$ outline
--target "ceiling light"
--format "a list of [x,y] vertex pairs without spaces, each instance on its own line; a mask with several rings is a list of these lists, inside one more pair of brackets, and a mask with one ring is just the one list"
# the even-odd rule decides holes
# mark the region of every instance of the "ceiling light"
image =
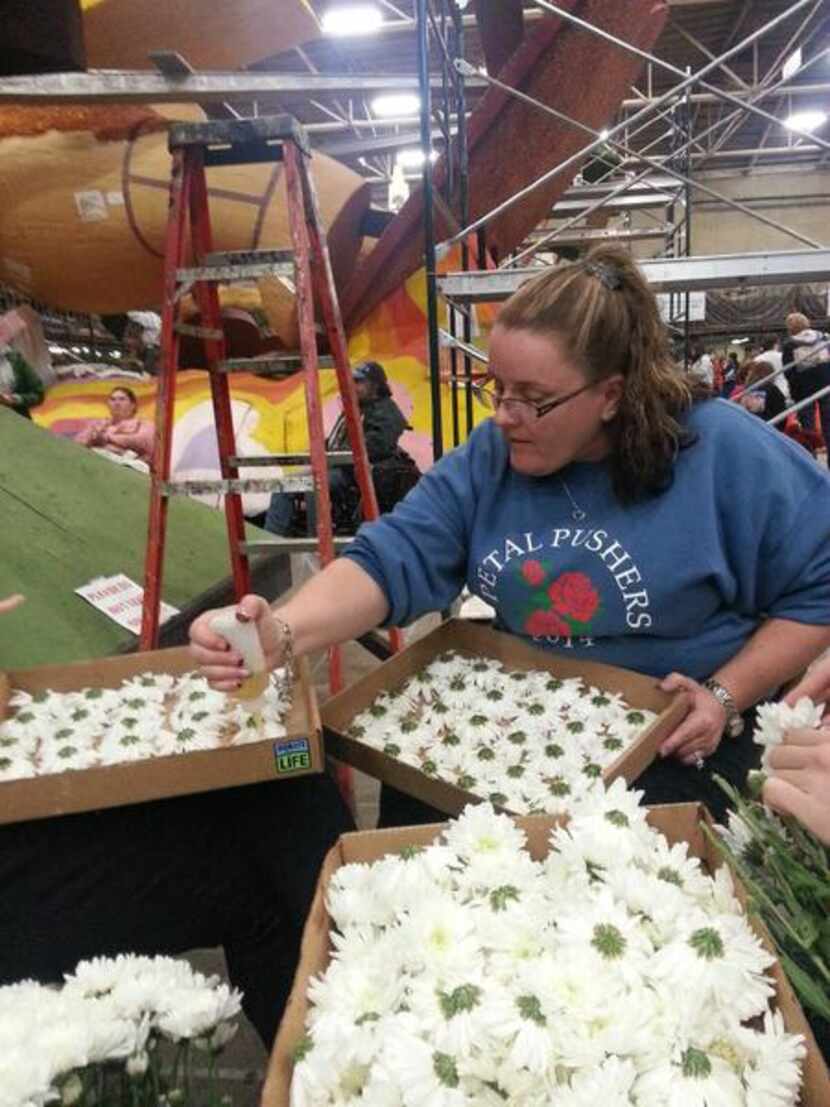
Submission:
[[600,139],[606,140],[609,135],[609,129],[602,129],[599,134]]
[[375,98],[371,103],[371,108],[374,114],[381,117],[412,116],[417,114],[420,109],[420,97],[413,93],[384,94]]
[[802,66],[802,50],[799,46],[786,60],[782,68],[782,77],[785,81],[790,79],[793,75],[799,71]]
[[791,114],[784,122],[785,126],[791,129],[796,129],[809,132],[817,130],[827,122],[828,116],[824,111],[818,110],[806,110]]
[[382,13],[378,8],[367,5],[352,5],[328,9],[323,15],[321,21],[323,33],[338,36],[348,36],[374,33],[378,31],[383,21]]
[[[399,151],[396,161],[404,168],[418,168],[422,166],[425,158],[424,151],[420,148],[410,148]],[[437,151],[430,151],[430,160],[434,162],[437,158]]]

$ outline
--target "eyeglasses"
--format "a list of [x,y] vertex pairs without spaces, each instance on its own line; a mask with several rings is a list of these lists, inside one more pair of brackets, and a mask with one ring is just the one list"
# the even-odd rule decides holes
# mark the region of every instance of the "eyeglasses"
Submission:
[[535,414],[535,419],[539,419],[594,386],[595,382],[591,382],[562,397],[540,403],[516,398],[506,398],[497,393],[494,385],[475,385],[472,389],[482,404],[492,410],[497,411],[503,408],[509,414],[520,420],[528,422],[533,418],[531,412]]

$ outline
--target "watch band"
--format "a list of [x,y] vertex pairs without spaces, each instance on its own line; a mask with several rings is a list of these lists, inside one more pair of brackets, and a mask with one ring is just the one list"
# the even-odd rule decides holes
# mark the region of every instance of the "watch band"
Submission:
[[713,678],[708,678],[701,683],[714,696],[724,709],[726,713],[726,719],[724,727],[725,732],[732,738],[738,737],[744,729],[743,717],[737,708],[733,697],[727,688]]

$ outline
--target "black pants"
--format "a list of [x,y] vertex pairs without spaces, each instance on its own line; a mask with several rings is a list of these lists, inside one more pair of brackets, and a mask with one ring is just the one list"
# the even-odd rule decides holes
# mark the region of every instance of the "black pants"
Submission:
[[331,778],[313,776],[285,782],[271,782],[122,808],[0,827],[0,984],[31,977],[45,982],[57,981],[81,959],[124,952],[178,954],[194,948],[224,946],[231,982],[244,992],[243,1006],[267,1049],[271,1044],[292,984],[303,929],[322,860],[341,832],[352,829],[352,820]]
[[[655,760],[633,785],[635,789],[644,791],[643,804],[652,805],[691,802],[705,802],[716,821],[724,821],[729,800],[714,778],[717,774],[737,788],[743,789],[748,772],[759,765],[761,749],[751,741],[755,712],[753,708],[744,714],[744,733],[736,739],[724,736],[715,754],[706,760],[702,769],[686,766],[673,757]],[[381,789],[379,827],[418,825],[445,821],[449,816],[385,784]]]

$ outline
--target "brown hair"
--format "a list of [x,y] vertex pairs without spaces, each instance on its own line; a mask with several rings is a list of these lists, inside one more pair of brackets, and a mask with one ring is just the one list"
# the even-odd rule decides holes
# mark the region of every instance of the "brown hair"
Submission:
[[124,393],[132,402],[134,411],[137,411],[138,407],[138,401],[135,393],[131,388],[124,386],[117,386],[112,389],[107,398],[110,399],[117,393]]
[[750,360],[744,363],[741,367],[741,372],[743,383],[748,386],[765,377],[770,375],[773,370],[772,366],[767,361]]
[[710,393],[694,385],[677,367],[671,355],[667,331],[661,319],[655,298],[634,260],[622,247],[606,243],[593,249],[583,261],[556,267],[523,285],[502,307],[496,322],[506,329],[524,329],[540,335],[553,334],[564,342],[568,356],[592,382],[619,374],[624,378],[624,388],[617,414],[609,427],[613,445],[609,459],[614,489],[621,501],[632,502],[665,489],[670,484],[677,451],[695,440],[677,418],[695,402]]

